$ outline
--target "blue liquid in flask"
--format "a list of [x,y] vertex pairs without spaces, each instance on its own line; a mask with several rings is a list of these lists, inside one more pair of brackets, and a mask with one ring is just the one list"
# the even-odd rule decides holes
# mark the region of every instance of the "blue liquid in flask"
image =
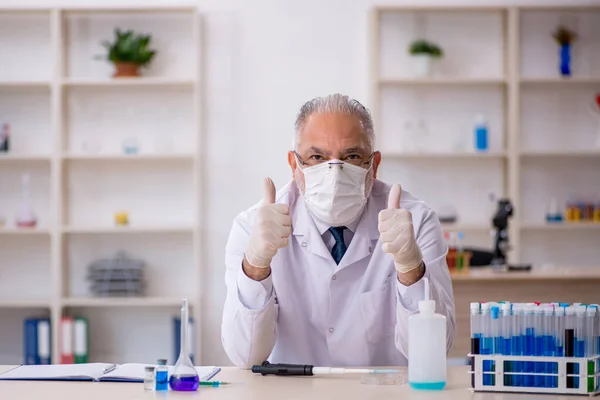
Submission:
[[169,383],[172,390],[179,391],[196,391],[199,386],[199,377],[196,375],[172,375]]

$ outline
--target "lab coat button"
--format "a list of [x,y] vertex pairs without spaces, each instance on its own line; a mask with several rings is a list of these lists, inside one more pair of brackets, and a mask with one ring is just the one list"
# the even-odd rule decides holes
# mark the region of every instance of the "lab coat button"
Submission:
[[336,275],[333,275],[332,278],[332,280],[336,280]]
[[334,332],[334,329],[333,328],[329,328],[329,332],[332,333]]
[[372,253],[372,247],[369,247],[369,253]]
[[408,305],[411,305],[412,304],[412,300],[410,299],[406,299],[405,303]]
[[301,247],[306,248],[307,247],[307,243],[305,240],[303,243],[302,241]]

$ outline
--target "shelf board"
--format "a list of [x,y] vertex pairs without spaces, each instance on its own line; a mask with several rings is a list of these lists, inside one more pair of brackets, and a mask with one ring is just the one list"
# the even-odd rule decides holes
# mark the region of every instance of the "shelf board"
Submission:
[[124,154],[66,154],[62,156],[63,159],[71,161],[131,161],[154,160],[158,161],[181,160],[194,160],[194,154],[177,153],[165,154],[140,153],[142,154],[130,154],[132,155]]
[[112,5],[104,7],[89,7],[83,6],[79,7],[75,6],[64,7],[60,10],[66,13],[170,13],[181,12],[190,13],[198,11],[195,6],[177,5],[165,5],[163,6],[158,4],[156,5],[141,6],[123,5],[124,6],[116,5]]
[[141,77],[137,78],[123,78],[101,79],[69,78],[65,79],[62,83],[68,87],[113,87],[148,86],[193,86],[195,82],[193,79],[165,78],[160,77]]
[[383,78],[379,79],[380,85],[424,85],[422,86],[431,85],[463,85],[467,86],[490,85],[501,85],[506,83],[505,79],[501,78],[470,78],[450,77],[428,78],[414,78],[409,77],[405,78]]
[[526,85],[564,85],[587,84],[600,84],[600,76],[597,77],[573,76],[565,78],[560,77],[539,77],[521,78],[520,83]]
[[4,153],[0,152],[0,163],[5,162],[48,162],[51,160],[51,156],[47,155],[35,155],[8,153]]
[[522,230],[541,231],[567,231],[574,230],[572,231],[583,230],[600,230],[600,223],[596,222],[565,222],[561,223],[526,223],[521,225]]
[[0,308],[48,308],[51,306],[51,302],[49,300],[39,299],[0,299]]
[[22,236],[43,235],[50,235],[50,230],[43,228],[26,228],[8,227],[0,227],[0,235],[17,235]]
[[192,233],[194,229],[190,226],[137,226],[132,226],[119,227],[117,226],[79,227],[66,226],[62,228],[62,232],[66,234],[127,234],[154,233],[158,234],[171,233]]
[[17,80],[12,81],[0,81],[0,89],[37,89],[35,88],[44,89],[49,89],[51,85],[49,81],[32,81],[22,80],[24,81]]
[[[495,5],[488,6],[484,5],[480,6],[462,5],[450,5],[452,6],[436,5],[381,5],[375,6],[375,9],[380,12],[442,12],[451,13],[474,12],[506,12],[508,7],[494,6]],[[417,2],[413,2],[413,4],[417,4]]]
[[419,159],[417,160],[426,159],[495,159],[501,159],[506,157],[506,153],[502,152],[478,153],[463,152],[449,153],[405,153],[398,152],[394,153],[382,153],[382,156],[397,159]]
[[600,150],[568,150],[564,151],[559,150],[555,151],[523,151],[520,153],[521,157],[551,158],[552,157],[562,158],[569,157],[600,157]]
[[[74,307],[180,307],[182,303],[182,298],[170,297],[83,297],[79,298],[75,297],[64,298],[60,301],[63,306]],[[190,302],[190,306],[193,306],[192,302]]]

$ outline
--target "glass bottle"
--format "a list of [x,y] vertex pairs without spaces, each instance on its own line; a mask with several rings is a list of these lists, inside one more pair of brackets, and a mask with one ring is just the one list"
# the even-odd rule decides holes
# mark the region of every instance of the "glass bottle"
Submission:
[[150,391],[154,390],[155,388],[155,367],[153,366],[146,366],[145,368],[144,385],[144,389]]
[[167,359],[160,359],[157,361],[157,365],[155,369],[155,378],[156,386],[155,384],[156,391],[167,391],[169,386],[168,381],[168,374]]
[[193,365],[189,356],[188,345],[188,329],[189,317],[188,300],[184,298],[181,313],[180,353],[169,382],[172,390],[177,391],[194,391],[198,389],[199,383],[199,377],[196,370]]
[[22,198],[20,210],[19,214],[18,214],[16,223],[18,227],[27,227],[34,228],[37,224],[37,218],[34,213],[32,209],[30,195],[30,184],[31,178],[29,174],[23,174],[22,179]]

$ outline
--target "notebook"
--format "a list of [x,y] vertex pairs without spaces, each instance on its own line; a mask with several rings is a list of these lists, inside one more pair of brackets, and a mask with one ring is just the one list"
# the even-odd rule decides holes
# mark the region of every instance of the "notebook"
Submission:
[[[134,363],[117,365],[118,364],[100,363],[88,363],[86,364],[31,365],[23,365],[12,369],[0,375],[0,380],[69,381],[88,381],[111,382],[144,382],[145,368],[148,364],[138,364]],[[206,381],[210,380],[220,372],[220,368],[212,366],[197,366],[195,368],[201,380]],[[168,366],[170,375],[174,370],[174,366]]]

